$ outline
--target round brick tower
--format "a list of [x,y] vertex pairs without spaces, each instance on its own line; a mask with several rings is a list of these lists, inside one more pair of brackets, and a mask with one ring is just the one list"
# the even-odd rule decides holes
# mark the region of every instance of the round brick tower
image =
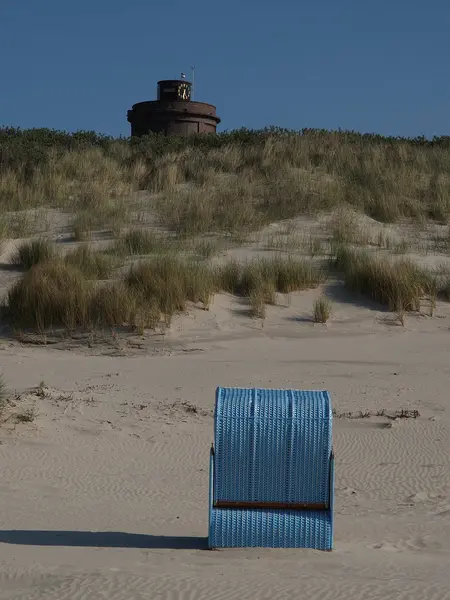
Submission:
[[157,101],[145,101],[134,104],[127,114],[127,119],[131,126],[131,136],[140,136],[152,133],[162,133],[166,135],[187,135],[203,133],[215,133],[220,119],[216,114],[216,107],[210,104],[191,100],[192,83],[184,79],[178,80],[164,80],[158,82]]

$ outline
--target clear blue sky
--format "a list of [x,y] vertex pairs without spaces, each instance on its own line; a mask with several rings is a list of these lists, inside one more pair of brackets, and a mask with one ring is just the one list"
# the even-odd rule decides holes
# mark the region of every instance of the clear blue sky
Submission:
[[191,63],[196,65],[196,99],[215,104],[222,120],[220,130],[242,127],[259,128],[270,125],[298,129],[303,127],[352,129],[405,136],[450,134],[450,0],[257,0],[229,0],[221,2],[199,0],[0,0],[0,61],[1,69],[0,124],[23,127],[47,127],[73,131],[79,129],[94,130],[112,135],[129,134],[126,112],[134,102],[156,99],[156,80],[188,74]]

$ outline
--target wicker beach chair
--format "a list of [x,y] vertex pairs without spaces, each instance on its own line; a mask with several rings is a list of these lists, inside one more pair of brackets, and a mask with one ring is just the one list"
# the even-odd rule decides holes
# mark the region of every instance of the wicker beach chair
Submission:
[[248,547],[312,548],[331,551],[333,544],[333,506],[334,460],[332,445],[332,415],[330,395],[325,391],[309,391],[261,389],[217,388],[214,423],[214,444],[211,449],[210,466],[209,530],[208,541],[209,548]]

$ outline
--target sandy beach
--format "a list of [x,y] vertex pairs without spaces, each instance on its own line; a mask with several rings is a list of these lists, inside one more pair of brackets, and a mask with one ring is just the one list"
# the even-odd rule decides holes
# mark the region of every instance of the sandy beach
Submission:
[[[237,301],[226,295],[216,296],[210,310],[178,316],[165,340],[151,352],[96,352],[87,348],[68,351],[2,342],[0,360],[9,388],[18,395],[9,408],[10,414],[32,410],[35,417],[31,423],[7,418],[0,430],[0,598],[5,600],[126,599],[315,599],[450,599],[447,569],[450,561],[450,408],[447,394],[450,371],[448,358],[450,313],[447,303],[438,304],[435,317],[411,316],[404,328],[391,323],[372,306],[356,306],[337,288],[334,320],[327,326],[313,324],[304,316],[318,290],[292,296],[291,306],[270,307],[264,326],[238,313]],[[337,415],[333,421],[336,458],[336,514],[335,549],[331,554],[305,550],[206,550],[209,448],[213,437],[213,404],[216,385],[329,389]],[[420,412],[417,418],[391,419],[401,409]]]

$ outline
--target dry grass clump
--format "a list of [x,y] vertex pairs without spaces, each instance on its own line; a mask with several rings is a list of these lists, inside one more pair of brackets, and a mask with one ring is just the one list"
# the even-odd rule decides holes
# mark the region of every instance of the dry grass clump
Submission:
[[90,301],[91,325],[96,328],[103,327],[113,327],[129,325],[141,332],[145,329],[155,329],[161,318],[161,314],[156,303],[145,299],[142,295],[134,291],[122,281],[108,283],[107,285],[97,286],[93,293]]
[[61,327],[67,329],[130,325],[141,330],[149,327],[154,328],[162,315],[168,324],[175,312],[186,310],[186,302],[201,303],[208,308],[216,286],[212,270],[202,265],[185,261],[173,256],[164,256],[133,266],[124,281],[96,284],[88,279],[103,278],[110,274],[111,266],[109,258],[93,252],[85,245],[63,258],[57,258],[36,264],[27,271],[22,279],[16,282],[9,291],[6,304],[3,308],[3,316],[15,328],[31,328],[41,331]]
[[450,264],[442,264],[437,267],[436,273],[436,278],[438,293],[444,299],[450,302]]
[[191,262],[186,265],[185,273],[186,287],[186,296],[188,300],[194,303],[202,303],[205,309],[209,309],[210,304],[216,289],[216,283],[213,271],[207,266],[198,262]]
[[315,287],[324,279],[324,275],[311,261],[298,259],[277,257],[273,258],[256,260],[244,266],[242,274],[242,292],[245,296],[256,287],[265,282],[271,283],[276,291],[283,294],[287,294],[291,292]]
[[253,317],[257,318],[264,319],[266,315],[266,305],[276,305],[277,301],[277,291],[273,280],[261,278],[253,280],[251,288],[248,291],[248,298],[250,305],[250,311]]
[[57,255],[54,244],[49,239],[38,239],[40,240],[35,240],[21,244],[18,249],[12,260],[13,263],[25,269],[29,269],[33,266],[43,262],[48,261],[56,257]]
[[125,203],[120,200],[114,200],[116,201],[103,204],[86,207],[81,210],[77,210],[71,222],[73,233],[73,237],[75,241],[87,241],[91,239],[94,231],[99,231],[110,232],[115,237],[120,235],[122,228],[127,224],[129,217],[128,212],[128,208]]
[[0,241],[1,241],[8,237],[10,226],[9,228],[9,223],[7,219],[5,219],[4,215],[0,215]]
[[92,233],[96,228],[97,220],[93,214],[87,211],[82,211],[75,216],[72,220],[71,224],[73,233],[73,237],[74,241],[81,242],[85,242],[92,239]]
[[77,268],[89,279],[107,279],[111,274],[115,266],[114,261],[111,256],[98,252],[93,251],[91,247],[87,244],[83,244],[76,249],[65,256],[65,260],[66,264],[71,265]]
[[330,300],[322,296],[314,301],[313,310],[313,321],[316,323],[326,323],[330,319],[331,315],[331,304]]
[[236,295],[241,288],[242,266],[240,262],[234,259],[232,259],[221,265],[217,266],[215,272],[215,276],[217,291],[221,291]]
[[7,319],[15,328],[36,328],[39,332],[49,328],[62,326],[70,330],[80,325],[85,326],[89,320],[89,307],[90,287],[83,275],[77,268],[67,264],[62,260],[53,260],[37,264],[27,271],[21,280],[17,281],[8,292],[5,313]]
[[4,378],[3,375],[0,375],[0,414],[3,409],[5,405],[7,400],[8,394],[6,383]]
[[215,284],[212,272],[208,267],[200,264],[190,263],[175,256],[161,256],[149,261],[141,262],[131,267],[126,279],[126,283],[131,289],[140,294],[147,301],[155,303],[168,322],[176,312],[186,310],[186,304],[189,300],[194,303],[202,302],[204,307],[208,308],[215,289]]
[[199,239],[193,242],[192,249],[194,255],[204,259],[209,259],[221,250],[221,245],[218,240]]
[[263,290],[255,290],[250,293],[249,299],[250,303],[250,310],[251,314],[254,318],[265,319],[267,311],[267,304],[265,294]]
[[367,296],[394,311],[420,310],[420,302],[423,297],[435,299],[437,291],[435,277],[411,261],[406,259],[392,260],[387,257],[371,254],[365,251],[359,251],[343,247],[337,249],[335,266],[344,273],[345,284],[350,290]]
[[306,260],[274,258],[269,267],[269,272],[273,272],[277,291],[283,294],[315,287],[325,280],[325,274],[319,268],[310,261]]
[[161,197],[156,206],[161,222],[172,231],[185,236],[192,236],[223,231],[231,233],[253,231],[260,228],[266,221],[257,209],[258,195],[260,195],[256,185],[242,176],[228,182],[215,185],[192,186],[187,189],[169,193]]
[[75,328],[89,329],[100,327],[113,327],[130,326],[141,330],[145,328],[155,328],[160,319],[160,312],[154,301],[147,298],[121,281],[99,284],[88,280],[79,268],[65,260],[59,259],[35,265],[27,272],[22,279],[15,283],[8,293],[7,302],[3,309],[3,317],[16,329],[29,328],[42,332],[54,328],[63,328],[72,332]]
[[148,230],[142,229],[130,229],[124,236],[119,239],[113,249],[119,254],[132,255],[137,255],[160,254],[168,251],[171,245],[171,240],[169,238]]
[[271,297],[274,292],[286,294],[295,291],[315,287],[324,280],[324,274],[310,261],[298,259],[277,257],[265,259],[258,259],[242,264],[236,261],[230,261],[218,267],[216,273],[216,277],[218,288],[227,292],[243,296],[249,296],[257,289],[266,288],[266,296]]
[[[6,210],[19,210],[41,206],[63,207],[64,208],[97,210],[114,199],[129,196],[133,190],[133,185],[140,181],[138,162],[133,165],[128,164],[125,156],[109,155],[102,148],[60,149],[51,146],[41,148],[35,159],[34,170],[32,160],[4,169],[0,181],[0,205]],[[27,148],[23,147],[24,160]]]
[[331,232],[331,243],[336,245],[350,243],[358,245],[366,245],[370,242],[370,237],[366,229],[362,227],[357,217],[356,213],[348,208],[340,208],[333,216],[329,224]]
[[287,294],[294,291],[315,287],[324,280],[324,274],[314,265],[310,261],[276,257],[267,259],[259,259],[243,264],[233,260],[226,263],[217,268],[215,274],[217,289],[230,293],[243,296],[248,298],[252,315],[256,318],[264,319],[266,315],[266,305],[275,305],[277,301],[277,292]]

